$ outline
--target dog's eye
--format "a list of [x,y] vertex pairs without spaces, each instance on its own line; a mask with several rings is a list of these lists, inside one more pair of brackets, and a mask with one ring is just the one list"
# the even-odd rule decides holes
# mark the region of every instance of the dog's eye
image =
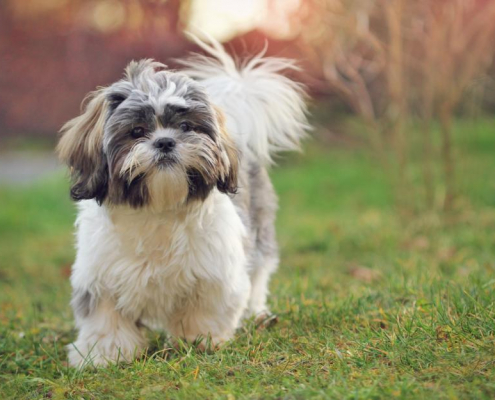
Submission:
[[191,130],[191,126],[188,123],[184,122],[180,124],[179,127],[180,128],[182,132],[189,132]]
[[130,135],[135,139],[143,137],[145,134],[145,129],[142,127],[135,127],[131,130]]

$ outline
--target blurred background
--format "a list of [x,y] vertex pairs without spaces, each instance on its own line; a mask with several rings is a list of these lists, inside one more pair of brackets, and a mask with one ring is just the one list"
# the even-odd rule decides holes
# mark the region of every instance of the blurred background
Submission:
[[[403,398],[461,398],[494,398],[495,270],[495,0],[0,0],[0,376],[17,376],[3,379],[11,394],[2,398],[22,398],[17,393],[39,393],[28,398],[47,396],[64,385],[85,399],[93,378],[79,386],[58,369],[65,361],[64,346],[74,339],[69,278],[74,255],[73,231],[76,209],[70,200],[67,171],[57,163],[53,150],[61,126],[79,113],[81,101],[88,92],[118,80],[130,59],[154,58],[174,68],[174,59],[199,49],[185,38],[183,31],[210,33],[240,58],[266,50],[268,55],[295,58],[302,70],[290,76],[306,85],[310,100],[310,119],[314,129],[301,152],[282,156],[270,173],[280,200],[277,228],[282,264],[272,283],[271,309],[282,317],[276,330],[260,333],[270,362],[252,374],[254,387],[264,388],[258,397],[266,398],[268,370],[283,387],[341,390],[334,398],[389,398],[400,392]],[[132,398],[138,398],[140,388],[152,383],[122,374]],[[361,397],[350,389],[361,383],[371,387],[375,396]],[[101,374],[101,388],[122,382]],[[295,355],[296,366],[271,367]],[[200,375],[224,361],[206,362]],[[345,372],[341,382],[332,375],[341,365]],[[252,347],[241,333],[235,345]],[[289,357],[280,351],[293,342]],[[217,395],[213,394],[183,398],[209,398]],[[31,377],[45,376],[44,383]]]
[[[61,124],[78,114],[83,97],[96,87],[110,84],[120,77],[124,66],[132,59],[152,57],[174,67],[174,59],[197,49],[184,36],[185,29],[200,34],[204,31],[225,43],[229,50],[241,57],[260,52],[267,43],[267,54],[295,58],[303,69],[296,78],[307,85],[312,101],[316,140],[328,144],[362,146],[373,152],[384,167],[394,187],[397,204],[415,208],[453,208],[462,183],[456,174],[463,157],[455,152],[464,137],[475,134],[471,125],[457,134],[454,119],[472,120],[495,110],[494,78],[495,2],[487,0],[258,0],[5,0],[0,3],[0,152],[1,181],[25,181],[45,170],[55,168],[54,159],[39,154],[26,156],[5,151],[53,147]],[[409,185],[420,179],[420,185]]]

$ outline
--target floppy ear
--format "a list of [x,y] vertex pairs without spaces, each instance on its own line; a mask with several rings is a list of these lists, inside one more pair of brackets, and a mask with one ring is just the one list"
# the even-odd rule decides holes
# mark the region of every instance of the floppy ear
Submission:
[[95,199],[100,205],[107,195],[108,187],[108,169],[106,158],[103,153],[103,135],[106,116],[109,105],[104,89],[101,89],[92,93],[88,96],[89,101],[81,115],[67,122],[60,131],[62,136],[57,146],[57,152],[61,160],[69,166],[72,180],[71,197],[76,201],[84,199]]
[[239,154],[234,142],[226,130],[225,117],[223,113],[219,108],[215,107],[215,110],[219,126],[219,130],[217,139],[220,150],[219,163],[219,174],[217,182],[217,187],[221,192],[234,194],[237,192],[238,184],[238,174]]

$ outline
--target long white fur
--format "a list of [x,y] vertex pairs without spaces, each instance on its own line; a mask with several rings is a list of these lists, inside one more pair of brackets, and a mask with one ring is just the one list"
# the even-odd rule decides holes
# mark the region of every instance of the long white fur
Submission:
[[202,41],[195,36],[189,35],[210,56],[196,55],[186,60],[177,60],[187,68],[181,71],[200,82],[206,89],[213,102],[223,110],[227,117],[227,128],[240,148],[249,150],[251,158],[265,165],[272,163],[274,154],[283,151],[298,150],[302,139],[310,128],[306,121],[307,110],[303,86],[280,73],[286,70],[299,70],[294,61],[288,59],[264,57],[264,51],[242,65],[237,65],[235,61],[225,50],[222,45],[207,35],[209,43]]
[[[149,326],[165,328],[172,336],[195,340],[198,335],[209,336],[215,345],[231,338],[244,315],[265,309],[268,276],[277,265],[255,273],[252,290],[250,273],[244,246],[248,234],[232,200],[215,189],[205,201],[192,203],[176,208],[155,209],[151,208],[135,209],[125,206],[98,205],[93,199],[80,202],[77,223],[77,254],[71,279],[74,290],[89,293],[97,300],[92,311],[86,316],[76,316],[79,337],[69,348],[69,360],[72,366],[99,365],[118,360],[130,360],[142,352],[146,344],[143,333],[135,322],[139,320]],[[264,164],[271,164],[273,152],[297,149],[307,127],[302,87],[279,74],[282,69],[295,68],[291,61],[258,56],[239,68],[218,43],[196,42],[215,58],[199,56],[188,61],[186,72],[205,86],[213,102],[225,112],[229,131],[243,155]],[[124,167],[138,171],[144,166],[129,158]],[[178,197],[183,198],[184,185],[178,185]],[[153,192],[159,193],[161,188],[150,187]]]
[[230,199],[215,190],[205,202],[191,205],[181,211],[173,210],[159,214],[122,208],[100,207],[93,200],[81,202],[79,208],[77,244],[78,251],[71,279],[74,289],[85,290],[100,298],[95,311],[86,317],[78,320],[79,335],[77,340],[69,349],[69,359],[72,365],[79,366],[89,362],[98,365],[117,360],[130,360],[143,349],[145,342],[143,334],[136,328],[135,322],[139,319],[147,325],[165,329],[174,336],[194,341],[198,335],[210,335],[215,345],[231,338],[248,304],[250,285],[243,245],[246,231]]

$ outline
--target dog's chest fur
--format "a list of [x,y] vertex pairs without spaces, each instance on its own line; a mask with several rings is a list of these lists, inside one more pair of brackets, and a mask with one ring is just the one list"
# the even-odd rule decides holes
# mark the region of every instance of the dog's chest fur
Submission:
[[[181,308],[215,292],[236,266],[245,266],[243,243],[245,229],[230,199],[226,196],[216,192],[205,202],[179,212],[164,213],[159,215],[120,209],[108,210],[95,204],[84,204],[79,219],[79,253],[74,269],[73,279],[83,283],[87,274],[100,277],[92,283],[91,291],[111,293],[118,309],[131,316],[154,324],[159,321],[166,324],[167,319]],[[89,273],[88,264],[93,271]],[[79,269],[78,265],[86,265]]]

